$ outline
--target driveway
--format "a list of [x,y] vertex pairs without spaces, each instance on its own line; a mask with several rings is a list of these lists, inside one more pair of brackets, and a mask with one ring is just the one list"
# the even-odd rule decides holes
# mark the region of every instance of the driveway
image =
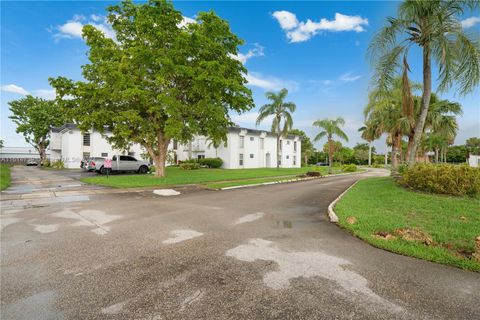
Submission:
[[402,256],[376,249],[353,237],[327,220],[327,205],[356,180],[374,173],[334,177],[302,182],[223,191],[201,191],[169,197],[159,196],[150,191],[145,192],[89,194],[89,201],[56,202],[36,207],[2,208],[1,259],[1,319],[476,319],[480,318],[480,274]]

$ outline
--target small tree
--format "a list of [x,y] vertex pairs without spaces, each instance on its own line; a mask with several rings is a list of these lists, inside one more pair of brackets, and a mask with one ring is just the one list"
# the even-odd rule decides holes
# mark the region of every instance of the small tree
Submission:
[[333,173],[332,172],[332,168],[334,149],[334,145],[333,136],[337,136],[343,140],[348,141],[347,135],[343,132],[341,128],[345,123],[344,119],[340,117],[334,120],[328,119],[318,120],[313,123],[313,125],[323,130],[314,138],[314,141],[318,141],[324,137],[326,137],[329,145],[329,151],[328,149],[329,157],[329,174]]
[[100,132],[110,131],[113,135],[107,140],[120,150],[132,142],[143,146],[154,161],[157,176],[164,177],[168,145],[172,139],[185,144],[197,134],[204,135],[215,140],[225,140],[231,121],[229,111],[240,113],[247,111],[253,106],[251,92],[246,86],[245,69],[241,62],[233,58],[238,52],[238,46],[244,42],[231,32],[228,23],[212,12],[199,12],[195,23],[184,24],[181,12],[177,11],[170,2],[154,0],[141,4],[135,4],[130,0],[108,8],[108,19],[115,33],[115,40],[109,38],[89,24],[83,28],[83,36],[89,49],[88,55],[90,62],[82,67],[85,81],[74,81],[61,77],[50,80],[65,105],[72,109],[82,129],[94,128]]
[[12,114],[9,118],[17,125],[16,132],[23,135],[27,143],[31,144],[38,152],[40,157],[41,162],[45,160],[46,156],[46,150],[49,144],[49,134],[51,126],[58,126],[63,124],[66,120],[60,106],[53,101],[46,100],[29,95],[24,98],[17,100],[10,101],[9,103]]
[[[272,101],[272,103],[266,104],[260,108],[256,123],[258,126],[266,117],[273,115],[273,119],[271,129],[272,132],[276,134],[277,142],[277,169],[279,168],[280,162],[280,138],[285,135],[291,130],[293,123],[292,114],[296,109],[296,105],[292,102],[284,102],[289,90],[284,88],[277,93],[271,92],[266,92],[266,98]],[[282,126],[282,120],[283,122],[283,129]]]

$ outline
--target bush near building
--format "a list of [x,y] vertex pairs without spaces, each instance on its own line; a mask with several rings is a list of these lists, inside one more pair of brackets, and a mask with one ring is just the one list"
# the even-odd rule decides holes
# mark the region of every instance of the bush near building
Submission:
[[475,168],[464,165],[438,164],[417,164],[411,167],[405,168],[402,173],[402,177],[399,182],[404,186],[415,190],[433,193],[454,195],[457,196],[480,196],[480,168]]
[[221,168],[221,167],[223,164],[223,160],[220,158],[203,158],[198,160],[200,166],[204,166],[210,168]]

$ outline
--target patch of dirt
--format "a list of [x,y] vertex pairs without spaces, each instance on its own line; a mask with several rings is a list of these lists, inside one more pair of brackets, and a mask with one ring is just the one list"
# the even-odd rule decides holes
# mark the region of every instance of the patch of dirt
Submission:
[[460,220],[465,221],[469,220],[466,218],[468,217],[463,216],[462,217],[461,215]]
[[357,218],[353,216],[350,216],[346,218],[346,222],[351,225],[355,224],[357,222]]
[[372,235],[376,238],[386,240],[391,240],[396,239],[396,236],[393,235],[386,231],[378,231]]
[[477,236],[475,239],[475,250],[473,254],[472,255],[475,260],[475,261],[480,262],[480,236]]
[[432,237],[427,233],[417,228],[399,228],[395,230],[395,234],[396,234],[403,239],[407,241],[419,242],[424,244],[426,245],[430,245],[434,242],[433,241]]

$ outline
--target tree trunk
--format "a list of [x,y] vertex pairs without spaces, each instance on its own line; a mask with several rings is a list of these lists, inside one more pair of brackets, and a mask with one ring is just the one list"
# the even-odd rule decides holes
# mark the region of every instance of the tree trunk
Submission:
[[397,133],[398,134],[395,134],[393,138],[392,153],[392,160],[391,158],[392,168],[394,170],[396,170],[398,167],[399,148],[401,147],[401,135]]
[[435,163],[438,164],[439,162],[439,151],[438,147],[435,147]]
[[281,134],[277,133],[277,169],[279,169],[280,165],[280,161],[281,157],[280,152],[280,135]]
[[156,169],[155,174],[156,177],[165,177],[166,174],[165,169],[166,160],[167,160],[168,147],[170,140],[169,138],[166,138],[162,132],[158,132],[157,151],[149,145],[144,145],[151,158],[152,158]]
[[35,146],[39,154],[40,160],[37,166],[41,166],[43,164],[46,157],[46,149],[43,144],[44,143],[40,143]]
[[372,150],[371,142],[369,140],[369,146],[368,161],[368,166],[371,166]]
[[304,162],[306,168],[308,165],[308,157],[305,153],[304,158]]
[[388,144],[386,144],[385,155],[385,160],[384,158],[385,164],[386,167],[388,164]]
[[332,174],[332,165],[333,161],[334,145],[333,141],[331,137],[328,138],[329,146],[329,174]]
[[423,89],[421,105],[421,113],[416,125],[412,145],[410,152],[408,161],[409,165],[413,165],[415,163],[416,153],[422,137],[428,112],[431,95],[431,88],[432,84],[431,75],[431,61],[429,44],[428,43],[423,46]]

